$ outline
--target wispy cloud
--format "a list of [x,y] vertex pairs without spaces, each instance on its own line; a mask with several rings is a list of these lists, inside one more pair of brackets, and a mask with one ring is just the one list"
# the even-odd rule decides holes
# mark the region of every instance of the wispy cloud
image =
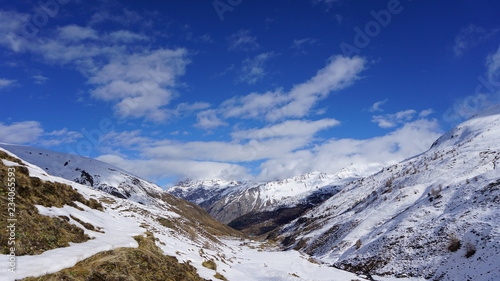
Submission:
[[6,79],[0,78],[0,90],[2,90],[2,89],[17,85],[17,80],[11,79]]
[[74,25],[67,25],[69,26],[60,27],[58,30],[59,34],[59,38],[63,40],[74,41],[80,41],[88,39],[92,39],[94,40],[98,39],[98,35],[97,31],[91,28]]
[[296,54],[304,54],[308,53],[308,48],[317,44],[318,42],[318,40],[311,38],[303,38],[301,39],[296,39],[295,38],[290,48],[296,52]]
[[410,121],[415,117],[417,111],[409,109],[411,110],[409,110],[401,111],[393,114],[389,114],[379,115],[373,116],[372,121],[372,122],[377,123],[378,126],[382,128],[392,128]]
[[248,30],[242,29],[228,37],[229,46],[229,50],[240,50],[247,51],[254,50],[260,47],[255,36],[251,35],[251,34],[250,30]]
[[47,80],[48,82],[49,78],[42,75],[36,75],[32,76],[32,78],[33,79],[35,84],[39,84],[37,85],[44,84]]
[[477,85],[474,93],[462,99],[456,101],[446,112],[443,117],[444,117],[445,121],[452,123],[456,123],[468,118],[492,105],[500,102],[500,45],[496,52],[487,56],[486,65],[485,63],[486,72],[484,76],[478,76]]
[[339,125],[340,121],[333,119],[322,119],[317,121],[303,120],[290,120],[274,125],[258,129],[254,129],[238,131],[231,133],[232,137],[236,139],[258,139],[258,140],[275,138],[280,137],[309,137],[315,135],[319,131],[324,130]]
[[385,100],[375,102],[368,110],[370,112],[381,112],[385,111],[380,107],[383,105],[387,103],[388,101],[388,99],[383,99]]
[[474,47],[478,45],[482,42],[489,39],[493,38],[494,35],[498,33],[499,29],[487,30],[479,26],[471,24],[466,27],[461,29],[455,38],[455,40],[453,48],[453,52],[456,57],[461,57],[465,52]]
[[49,147],[57,146],[66,143],[71,143],[82,137],[80,133],[68,130],[67,128],[50,132],[46,132],[43,128],[41,123],[37,121],[25,121],[8,124],[0,123],[0,142],[15,144],[31,144]]
[[266,62],[276,55],[272,52],[267,52],[258,55],[252,58],[247,58],[242,62],[241,73],[237,80],[238,82],[242,82],[251,85],[256,83],[265,77],[267,73],[265,69]]
[[347,87],[359,78],[358,74],[365,69],[365,60],[359,57],[350,58],[340,56],[336,56],[329,59],[326,66],[318,71],[315,76],[303,83],[295,85],[290,91],[285,92],[281,89],[264,93],[252,93],[245,96],[231,98],[222,103],[219,110],[219,115],[228,118],[263,119],[269,121],[277,121],[289,118],[301,118],[306,116],[310,113],[312,108],[321,100],[325,98],[331,93]]

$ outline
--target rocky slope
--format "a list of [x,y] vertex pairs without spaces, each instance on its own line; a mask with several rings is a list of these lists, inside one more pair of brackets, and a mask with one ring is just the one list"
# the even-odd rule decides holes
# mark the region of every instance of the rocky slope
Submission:
[[316,259],[354,272],[402,277],[417,276],[435,280],[500,280],[498,265],[500,255],[500,106],[496,106],[461,124],[438,139],[427,152],[387,168],[374,175],[352,182],[320,205],[272,234],[286,247],[298,249],[311,255]]
[[338,187],[360,176],[351,170],[342,170],[338,174],[330,175],[323,173],[315,172],[283,180],[264,183],[241,182],[217,180],[197,181],[184,181],[166,191],[176,196],[197,204],[205,209],[215,218],[224,223],[229,223],[238,218],[244,215],[266,211],[273,211],[282,208],[290,208],[299,205],[315,205],[337,192]]

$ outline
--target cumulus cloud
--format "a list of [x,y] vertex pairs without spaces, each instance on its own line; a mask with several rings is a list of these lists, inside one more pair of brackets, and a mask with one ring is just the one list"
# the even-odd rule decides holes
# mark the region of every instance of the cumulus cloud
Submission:
[[[0,44],[11,48],[16,51],[23,51],[35,54],[43,58],[46,62],[74,67],[87,77],[90,84],[95,87],[91,91],[91,96],[97,99],[110,102],[118,115],[123,118],[145,118],[152,121],[165,121],[173,114],[180,113],[174,108],[168,108],[175,96],[179,77],[184,75],[186,66],[190,63],[186,49],[151,49],[147,47],[137,47],[134,42],[149,39],[144,35],[125,30],[106,32],[98,32],[92,27],[72,24],[60,27],[48,36],[38,38],[29,43],[22,38],[22,27],[26,19],[25,15],[14,12],[0,11],[0,32],[12,37],[12,40],[0,39]],[[125,10],[123,15],[111,16],[109,20],[120,22],[125,18],[131,20],[138,20],[143,18],[134,12]],[[94,25],[104,20],[105,11],[94,14],[93,21]],[[42,84],[46,79],[42,75],[33,76],[35,83]],[[13,81],[5,80],[0,80],[0,88],[11,85]],[[7,23],[2,16],[11,21]]]
[[346,167],[356,168],[358,172],[375,172],[383,166],[395,163],[425,151],[442,134],[438,122],[434,119],[421,119],[409,122],[383,136],[366,139],[339,139],[333,138],[316,143],[314,137],[317,132],[337,125],[338,121],[331,119],[323,119],[318,121],[291,120],[272,126],[234,132],[232,141],[209,141],[181,142],[167,139],[155,140],[144,136],[138,131],[109,133],[103,142],[115,148],[135,150],[140,157],[133,159],[129,159],[116,153],[103,155],[98,159],[135,172],[139,175],[150,179],[175,177],[177,179],[191,178],[202,179],[213,178],[236,179],[251,179],[250,171],[243,167],[250,162],[259,164],[257,180],[266,180],[281,179],[313,171],[334,173]]
[[333,173],[347,167],[353,168],[360,172],[375,172],[382,167],[389,164],[393,164],[420,153],[428,149],[441,134],[437,120],[420,119],[406,124],[402,127],[384,136],[367,139],[332,139],[321,144],[312,149],[297,150],[284,154],[279,157],[266,161],[260,165],[260,174],[257,178],[261,180],[268,180],[285,178],[308,172],[319,171]]
[[90,79],[91,83],[97,85],[96,89],[92,91],[92,96],[99,99],[116,102],[115,108],[120,116],[125,117],[143,117],[155,121],[164,121],[168,116],[167,111],[164,107],[169,104],[174,97],[175,93],[174,89],[177,84],[177,78],[184,74],[187,65],[189,61],[186,57],[186,50],[182,49],[172,50],[160,49],[157,50],[129,56],[125,58],[113,61],[93,73]]
[[215,110],[208,110],[200,112],[197,115],[197,122],[195,126],[199,128],[207,130],[212,129],[223,126],[227,126],[228,124],[220,119],[217,114]]

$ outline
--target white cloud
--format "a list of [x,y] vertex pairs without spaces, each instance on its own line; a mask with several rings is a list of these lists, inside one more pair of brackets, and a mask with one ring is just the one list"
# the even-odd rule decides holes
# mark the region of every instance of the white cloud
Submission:
[[237,32],[231,35],[228,39],[230,45],[229,48],[231,50],[241,50],[245,51],[254,50],[258,48],[259,48],[259,44],[257,43],[257,39],[256,37],[251,35],[250,31],[242,29]]
[[466,27],[461,29],[457,36],[456,36],[453,48],[454,56],[458,57],[462,56],[465,52],[474,47],[478,45],[483,41],[487,40],[493,37],[498,31],[498,29],[488,31],[481,27],[477,26],[473,24]]
[[38,139],[44,132],[42,128],[40,123],[36,121],[26,121],[14,123],[10,125],[6,125],[0,122],[0,142],[10,143],[15,144],[23,144],[32,143],[38,140]]
[[386,99],[384,100],[375,102],[370,108],[368,111],[371,112],[381,112],[385,111],[380,107],[383,105],[387,103],[388,101],[388,99]]
[[425,110],[424,110],[419,113],[419,117],[423,118],[427,117],[435,112],[434,111],[433,109],[427,109]]
[[135,33],[125,30],[118,30],[120,31],[116,31],[109,34],[110,39],[114,42],[122,42],[129,43],[137,41],[147,41],[150,39],[146,36],[141,34]]
[[258,180],[280,179],[313,171],[318,171],[334,173],[345,167],[354,166],[361,172],[368,170],[372,172],[384,165],[395,163],[424,151],[440,136],[440,129],[437,120],[421,119],[408,123],[384,136],[368,139],[331,139],[317,143],[314,138],[317,132],[337,125],[338,121],[331,119],[324,119],[315,121],[291,120],[273,126],[233,132],[233,141],[205,141],[183,142],[165,139],[154,139],[142,136],[139,131],[124,132],[108,134],[103,143],[122,149],[131,149],[137,151],[138,159],[126,159],[117,153],[105,155],[99,158],[125,169],[132,170],[142,176],[150,178],[161,178],[174,177],[178,179],[191,178],[206,178],[245,179],[252,178],[243,166],[249,162],[260,162]]
[[17,80],[5,79],[0,78],[0,90],[1,90],[8,87],[15,86],[17,84]]
[[257,140],[274,138],[281,137],[309,137],[315,135],[319,131],[324,130],[338,125],[341,123],[334,119],[322,119],[317,121],[301,120],[289,120],[279,124],[259,129],[254,129],[232,132],[232,137],[236,139],[257,139]]
[[197,114],[197,123],[195,126],[199,128],[206,129],[204,130],[213,129],[222,126],[227,126],[228,124],[220,119],[217,115],[216,111],[212,110],[207,110],[201,112]]
[[373,172],[385,165],[396,163],[405,159],[423,152],[428,149],[431,145],[441,134],[437,120],[421,119],[407,124],[402,127],[384,136],[367,139],[332,139],[317,146],[313,149],[299,150],[284,154],[277,158],[268,160],[260,165],[261,172],[257,179],[264,180],[280,179],[314,171],[320,171],[330,173],[334,173],[346,167],[352,167],[361,172],[368,171]]
[[175,95],[174,89],[177,85],[177,78],[185,73],[185,68],[190,61],[186,58],[187,52],[183,49],[171,50],[161,49],[154,51],[131,55],[123,59],[113,61],[93,73],[89,81],[98,87],[92,91],[92,96],[99,99],[116,102],[115,109],[121,117],[132,117],[137,118],[144,117],[150,120],[157,121],[163,121],[169,116],[165,106],[168,105]]
[[310,38],[303,38],[301,39],[294,39],[292,44],[290,48],[293,50],[295,50],[296,53],[300,53],[304,54],[307,53],[307,48],[317,44],[318,41],[316,39]]
[[341,1],[339,0],[312,0],[314,4],[324,4],[322,5],[326,6],[326,10],[328,11],[332,8],[334,3]]
[[35,75],[31,77],[34,81],[34,83],[40,85],[40,84],[44,84],[49,78],[42,75]]
[[486,77],[480,76],[478,78],[475,93],[457,101],[445,112],[444,117],[445,121],[453,123],[457,123],[478,113],[488,107],[500,102],[500,45],[496,52],[488,56],[485,64],[486,70]]
[[[110,102],[119,116],[123,118],[144,118],[154,121],[163,121],[167,119],[173,114],[180,114],[175,110],[167,107],[175,96],[179,77],[184,75],[186,65],[190,63],[186,49],[158,49],[138,48],[130,43],[135,40],[145,40],[144,36],[124,30],[101,34],[91,27],[85,27],[74,25],[69,25],[60,27],[50,35],[33,40],[28,44],[20,38],[24,15],[14,12],[8,13],[1,11],[2,14],[15,23],[8,23],[0,19],[0,31],[9,34],[13,34],[18,43],[17,50],[29,52],[41,56],[46,62],[74,67],[87,77],[94,88],[90,94],[95,98]],[[123,24],[143,20],[139,14],[124,9],[124,14],[113,16],[106,12],[95,13],[93,20],[94,25],[106,20],[116,21]],[[40,76],[34,77],[36,83],[42,83],[44,79]],[[13,46],[5,41],[3,45]],[[111,16],[107,20],[104,16]]]
[[70,131],[66,128],[46,133],[45,134],[44,132],[40,139],[36,141],[36,144],[46,147],[52,147],[62,145],[60,144],[72,143],[83,137],[83,136],[80,132]]
[[0,45],[8,48],[16,52],[21,50],[26,40],[16,34],[22,34],[26,33],[25,27],[28,22],[29,18],[29,14],[18,13],[14,11],[8,11],[0,10]]
[[263,78],[264,78],[267,73],[265,69],[265,63],[274,56],[276,55],[272,52],[263,53],[258,55],[253,58],[248,58],[243,61],[241,70],[241,74],[238,79],[239,82],[243,82],[251,85],[254,84]]
[[329,59],[328,64],[322,69],[318,71],[316,75],[306,82],[296,85],[287,93],[284,92],[280,89],[262,94],[254,93],[245,96],[232,98],[224,102],[221,106],[221,114],[226,118],[234,117],[245,118],[255,118],[264,119],[270,121],[276,121],[288,118],[301,118],[308,115],[317,102],[327,97],[330,93],[344,88],[350,85],[359,78],[358,75],[365,67],[365,60],[358,57],[349,58],[340,56],[336,56]]
[[94,39],[94,40],[98,39],[98,36],[97,31],[89,27],[83,27],[75,25],[67,25],[69,26],[64,26],[59,28],[58,30],[60,39],[71,41],[80,41],[88,39]]
[[225,163],[202,161],[180,160],[157,159],[147,160],[129,160],[115,155],[107,154],[97,158],[98,160],[112,164],[125,170],[132,171],[139,176],[153,180],[158,179],[170,178],[174,177],[178,180],[182,180],[187,178],[198,179],[212,179],[216,178],[223,179],[248,179],[248,170],[240,165]]
[[99,9],[91,18],[89,22],[91,26],[100,24],[108,22],[114,22],[126,26],[136,25],[140,24],[145,25],[150,25],[149,20],[146,19],[138,13],[125,8],[117,11],[116,10],[117,14],[113,14],[108,11],[104,9]]
[[392,128],[397,126],[397,125],[405,123],[410,121],[414,118],[416,114],[416,110],[404,110],[406,111],[401,111],[394,114],[377,115],[372,117],[372,122],[377,123],[378,126],[382,128]]

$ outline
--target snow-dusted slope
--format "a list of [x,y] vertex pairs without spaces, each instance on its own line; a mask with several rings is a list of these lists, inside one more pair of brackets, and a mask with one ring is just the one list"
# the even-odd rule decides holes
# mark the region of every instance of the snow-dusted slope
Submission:
[[22,159],[44,169],[47,173],[57,176],[104,191],[115,196],[144,204],[150,204],[150,196],[156,197],[163,193],[163,189],[130,173],[109,164],[93,159],[70,154],[52,151],[28,146],[4,144],[0,142],[1,147],[15,154]]
[[264,183],[241,182],[217,180],[195,181],[184,181],[166,191],[170,193],[199,205],[206,209],[212,216],[224,223],[228,223],[237,218],[248,213],[274,209],[285,206],[292,206],[303,202],[310,196],[316,192],[331,192],[334,187],[348,182],[360,176],[353,171],[345,169],[334,175],[316,172],[311,173],[283,180]]
[[[63,220],[83,230],[91,239],[82,243],[70,243],[68,247],[47,250],[40,254],[16,256],[14,269],[11,273],[7,267],[10,255],[0,254],[0,262],[6,266],[0,271],[0,280],[10,281],[32,276],[40,276],[75,266],[76,263],[99,253],[121,247],[137,247],[138,243],[133,237],[149,231],[153,233],[156,239],[156,245],[167,255],[174,256],[181,262],[187,262],[195,267],[199,275],[208,280],[216,280],[223,275],[230,280],[297,280],[297,275],[303,280],[335,280],[339,281],[361,279],[354,274],[326,266],[309,262],[307,258],[295,251],[281,252],[259,243],[238,238],[237,233],[211,219],[201,208],[167,194],[157,197],[146,198],[153,204],[146,205],[110,195],[100,190],[96,190],[81,184],[48,174],[46,170],[24,161],[16,160],[17,156],[0,147],[0,167],[3,171],[12,166],[18,171],[24,170],[30,178],[38,178],[42,180],[33,180],[32,185],[28,188],[26,180],[18,186],[23,186],[23,194],[17,194],[17,202],[32,193],[29,189],[43,189],[45,185],[43,181],[64,184],[67,188],[75,190],[87,199],[96,199],[105,207],[101,210],[93,209],[79,202],[61,207],[35,206],[39,214]],[[202,265],[208,261],[213,261],[218,266],[215,270]],[[39,235],[34,231],[21,233],[17,230],[18,234],[25,236]],[[2,219],[0,225],[5,229],[6,220]],[[111,259],[112,267],[108,270],[113,270],[117,265]],[[6,238],[5,233],[0,235],[2,242]],[[136,270],[150,270],[146,266]],[[127,268],[118,268],[122,272],[127,272]],[[99,275],[99,278],[107,279],[107,276]]]
[[283,228],[278,234],[284,245],[305,251],[318,259],[352,271],[397,276],[416,276],[440,280],[500,280],[499,264],[500,260],[500,106],[496,106],[461,124],[438,139],[429,151],[383,170],[376,174],[350,183],[341,191],[322,204]]

